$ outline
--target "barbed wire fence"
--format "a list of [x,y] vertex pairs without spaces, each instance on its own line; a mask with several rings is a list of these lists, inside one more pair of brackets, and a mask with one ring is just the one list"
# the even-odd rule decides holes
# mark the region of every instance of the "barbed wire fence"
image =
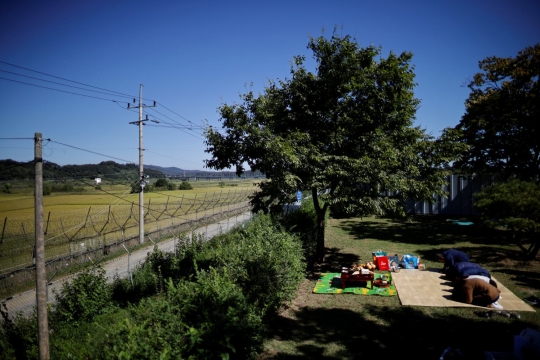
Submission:
[[[138,205],[132,204],[117,204],[67,212],[49,212],[44,215],[45,249],[47,278],[50,282],[59,270],[83,263],[97,264],[107,257],[122,251],[126,255],[131,255],[129,250],[139,246],[139,213]],[[219,192],[199,194],[191,198],[186,196],[151,199],[144,205],[145,243],[157,247],[162,242],[168,239],[178,239],[183,234],[196,232],[208,238],[216,235],[208,232],[210,225],[214,224],[213,232],[227,231],[238,223],[238,217],[246,213],[250,213],[251,207],[248,201],[254,190],[229,190]],[[20,284],[35,281],[34,218],[12,219],[5,217],[1,223],[0,244],[0,299],[12,297],[13,288]],[[176,244],[170,247],[174,252]]]

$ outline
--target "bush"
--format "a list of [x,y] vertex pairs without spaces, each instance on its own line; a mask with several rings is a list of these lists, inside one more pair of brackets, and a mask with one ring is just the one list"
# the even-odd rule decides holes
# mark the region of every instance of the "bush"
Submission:
[[168,190],[176,190],[176,185],[174,183],[170,182],[169,182],[167,186]]
[[[527,249],[523,249],[528,258],[535,258],[540,250],[540,185],[533,182],[528,182],[517,180],[511,180],[507,182],[496,183],[492,186],[486,187],[479,192],[475,194],[475,201],[474,205],[475,209],[481,213],[484,223],[490,226],[502,225],[508,227],[512,232],[515,237],[528,236],[532,245]],[[518,245],[522,245],[520,241]]]
[[155,185],[156,188],[162,188],[167,187],[169,183],[167,179],[163,178],[161,178],[157,180],[154,185]]
[[[3,359],[38,359],[38,334],[37,317],[35,311],[31,316],[27,317],[17,313],[13,320],[8,317],[7,309],[3,303],[0,307],[0,314],[3,318],[0,322],[0,357]],[[3,310],[1,306],[5,307]]]
[[316,254],[317,236],[317,218],[313,203],[312,201],[304,200],[299,209],[277,217],[274,217],[274,220],[282,224],[287,231],[298,236],[301,241],[304,251],[304,255],[306,258],[310,258]]
[[284,303],[293,299],[296,290],[305,275],[305,265],[302,247],[299,239],[273,224],[269,215],[260,214],[247,226],[217,237],[212,240],[210,248],[200,254],[197,259],[197,265],[201,266],[206,263],[205,268],[210,266],[229,269],[250,303],[257,304],[263,313],[270,316],[274,315]]
[[86,270],[81,273],[70,282],[65,282],[59,291],[53,291],[56,298],[56,304],[51,314],[51,320],[56,323],[71,322],[90,322],[97,315],[107,313],[113,309],[111,286],[107,282],[104,269],[100,267],[94,270]]
[[182,281],[175,287],[169,290],[169,301],[172,306],[178,308],[185,325],[188,326],[193,337],[190,340],[192,347],[188,352],[183,354],[186,359],[191,356],[202,359],[230,358],[235,359],[253,359],[262,348],[263,335],[265,331],[260,310],[244,296],[243,291],[235,281],[235,275],[231,273],[231,269],[224,268],[219,269],[211,268],[206,271],[198,271],[196,282]]
[[5,183],[4,186],[5,188],[3,190],[4,193],[11,193],[12,184],[10,183]]
[[193,189],[192,185],[188,182],[183,182],[178,185],[178,190],[191,190]]

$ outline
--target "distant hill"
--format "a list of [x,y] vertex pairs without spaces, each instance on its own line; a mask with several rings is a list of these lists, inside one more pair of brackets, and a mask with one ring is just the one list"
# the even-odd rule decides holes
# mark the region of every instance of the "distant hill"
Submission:
[[[236,172],[234,171],[212,171],[192,170],[188,170],[182,169],[175,167],[163,167],[152,165],[145,165],[145,169],[150,169],[162,172],[164,175],[171,177],[202,177],[207,178],[220,177],[229,177],[233,178],[237,177]],[[264,177],[263,173],[257,172],[247,171],[241,176],[244,178]]]
[[144,168],[147,169],[147,168],[152,169],[163,172],[166,175],[178,175],[198,173],[207,173],[206,171],[194,170],[186,170],[175,167],[162,167],[154,165],[145,165]]
[[[131,163],[125,164],[119,164],[113,161],[105,161],[98,164],[70,165],[66,165],[62,166],[51,162],[43,162],[43,176],[44,180],[84,179],[88,179],[92,180],[97,177],[115,181],[131,181],[139,179],[139,166]],[[174,177],[179,178],[183,177],[192,178],[196,177],[207,178],[219,178],[226,177],[235,178],[237,174],[233,171],[226,171],[218,172],[214,171],[186,170],[175,167],[163,167],[152,165],[144,165],[144,173],[151,178],[155,178]],[[0,160],[0,181],[29,180],[33,179],[35,169],[33,161],[25,162],[19,162],[9,159],[4,160]],[[255,172],[247,171],[241,176],[244,178],[265,177],[259,172]]]
[[[47,161],[43,163],[43,176],[44,180],[84,179],[93,179],[97,177],[103,177],[112,180],[120,181],[125,180],[132,181],[139,178],[139,169],[138,165],[132,164],[119,164],[113,161],[105,161],[98,164],[70,165],[63,166]],[[33,161],[25,162],[19,162],[9,159],[5,160],[0,160],[0,181],[29,180],[34,178],[35,167]],[[145,173],[152,178],[162,178],[166,175],[158,169],[145,169]]]

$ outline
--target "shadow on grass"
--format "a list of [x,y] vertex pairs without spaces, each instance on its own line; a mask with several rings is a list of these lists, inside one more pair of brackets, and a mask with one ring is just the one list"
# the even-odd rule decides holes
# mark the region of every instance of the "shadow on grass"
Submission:
[[360,262],[360,258],[357,254],[349,253],[341,253],[341,249],[335,248],[325,248],[325,261],[322,263],[313,262],[308,266],[307,273],[307,278],[311,280],[316,280],[320,278],[321,273],[336,272],[340,273],[344,263],[345,264],[351,264]]
[[497,269],[492,272],[499,273],[508,275],[515,285],[524,287],[533,288],[540,291],[540,273],[533,271],[526,271],[514,269],[506,269]]
[[345,220],[341,221],[339,227],[353,235],[359,239],[366,238],[373,238],[386,241],[412,244],[415,245],[419,244],[435,246],[442,245],[451,245],[462,242],[469,242],[480,245],[486,244],[501,245],[508,243],[507,234],[502,231],[493,230],[484,228],[478,225],[464,226],[457,225],[445,218],[430,216],[415,216],[412,221],[391,219],[390,221],[372,221],[368,220],[360,221],[356,219]]
[[[524,261],[524,253],[516,247],[516,249],[510,249],[504,248],[494,245],[485,245],[483,246],[475,246],[461,247],[458,249],[467,253],[472,261],[473,262],[491,267],[494,267],[504,262],[509,260],[517,262]],[[437,253],[441,252],[441,248],[435,248],[431,249],[419,249],[415,251],[422,259],[437,262]]]
[[[271,334],[274,338],[294,344],[294,351],[298,354],[273,353],[271,359],[358,359],[373,355],[378,359],[437,359],[447,347],[452,346],[458,348],[465,354],[467,359],[484,359],[483,351],[513,351],[513,337],[530,325],[524,321],[499,321],[494,319],[468,318],[453,314],[441,313],[428,316],[421,311],[411,307],[383,307],[372,305],[366,305],[362,314],[346,309],[302,308],[295,313],[296,319],[278,318],[272,328],[277,330]],[[326,348],[333,344],[339,344],[344,350],[340,354],[327,355]]]

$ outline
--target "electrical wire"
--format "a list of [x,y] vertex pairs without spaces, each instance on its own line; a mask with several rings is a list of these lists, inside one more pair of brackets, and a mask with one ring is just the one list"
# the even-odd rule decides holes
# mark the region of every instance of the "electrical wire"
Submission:
[[81,85],[102,90],[132,98],[136,98],[136,96],[131,95],[107,89],[94,86],[79,82],[67,79],[53,75],[42,72],[17,65],[6,62],[0,60],[0,63],[19,68],[29,71],[37,73],[48,76],[66,81],[72,82]]
[[25,82],[6,78],[2,77],[0,77],[0,79],[14,82],[31,86],[47,89],[56,91],[66,93],[92,98],[102,100],[108,101],[117,102],[117,100],[109,99],[104,98],[95,96],[87,95],[69,91],[65,90],[62,90],[53,88]]
[[49,142],[58,144],[72,148],[90,153],[91,153],[109,158],[119,160],[128,163],[135,163],[135,162],[119,158],[103,154],[88,150],[74,146],[51,140],[52,139],[45,139],[43,140],[48,140]]
[[96,90],[87,89],[80,87],[64,84],[57,82],[52,81],[38,78],[26,75],[16,73],[0,69],[0,72],[4,72],[15,75],[32,79],[54,84],[68,87],[78,89],[80,90],[93,92],[107,95],[124,97],[131,98],[133,97],[126,95],[116,95],[109,92],[98,91]]

